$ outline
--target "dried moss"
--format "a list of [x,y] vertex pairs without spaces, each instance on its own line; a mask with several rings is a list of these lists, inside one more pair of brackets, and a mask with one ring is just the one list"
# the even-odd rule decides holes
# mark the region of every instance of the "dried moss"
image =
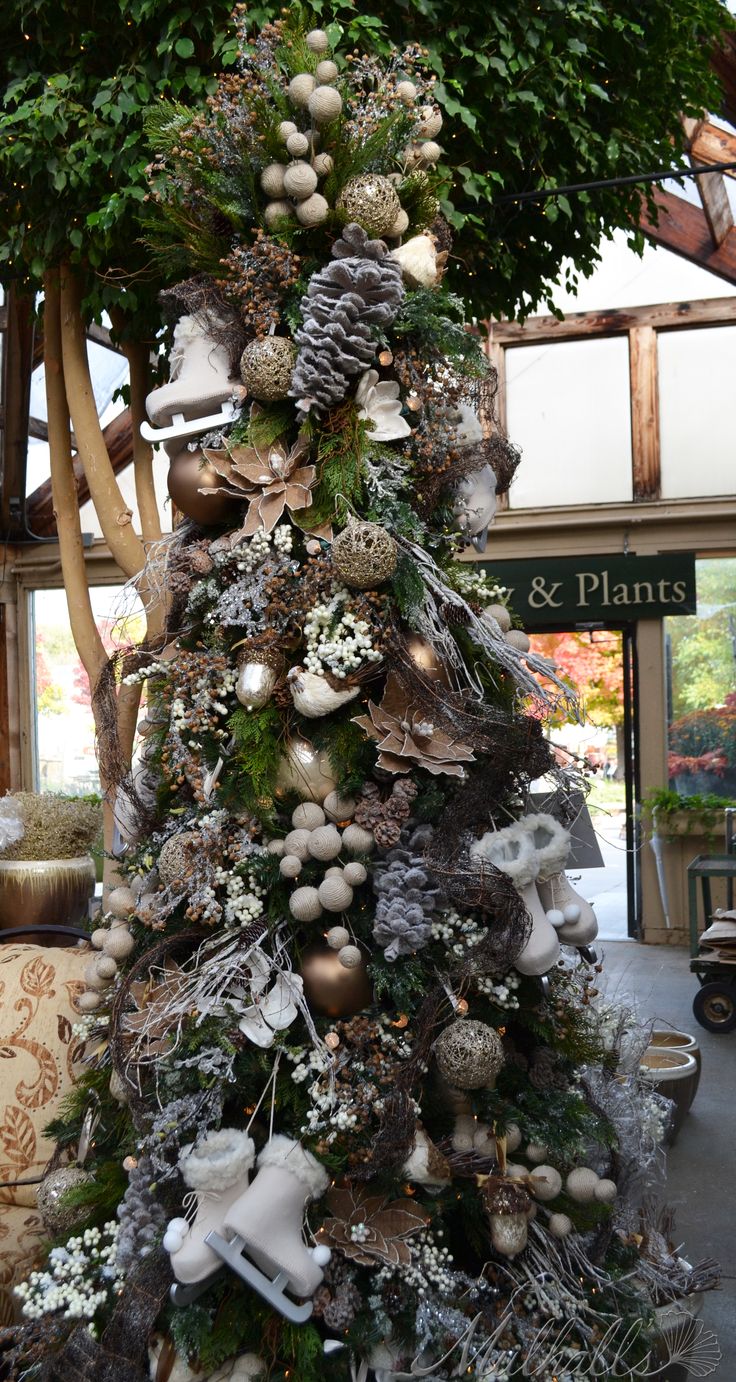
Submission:
[[98,798],[79,798],[49,793],[16,792],[12,794],[18,805],[25,829],[23,838],[0,853],[1,859],[31,861],[75,858],[88,852],[102,830],[102,805]]

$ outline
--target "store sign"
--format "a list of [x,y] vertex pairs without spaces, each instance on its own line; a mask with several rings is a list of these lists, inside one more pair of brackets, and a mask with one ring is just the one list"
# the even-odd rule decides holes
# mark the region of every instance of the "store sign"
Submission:
[[574,625],[584,623],[616,623],[674,615],[688,615],[696,612],[695,556],[691,553],[655,556],[615,555],[608,557],[548,558],[485,562],[481,565],[509,592],[509,603],[528,628],[543,625]]

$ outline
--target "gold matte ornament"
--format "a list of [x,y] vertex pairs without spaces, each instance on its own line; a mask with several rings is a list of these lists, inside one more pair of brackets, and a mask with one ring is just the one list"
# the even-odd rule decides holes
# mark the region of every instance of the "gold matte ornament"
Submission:
[[373,173],[367,173],[350,179],[343,188],[337,202],[337,209],[348,217],[349,221],[356,222],[372,235],[379,236],[388,234],[396,221],[402,208],[394,186],[386,176]]
[[392,536],[377,524],[350,519],[345,529],[333,541],[331,555],[333,565],[347,586],[358,589],[372,589],[389,579],[395,571],[399,552]]
[[333,1018],[348,1018],[372,1004],[372,988],[364,958],[355,967],[347,968],[341,963],[338,952],[328,945],[318,944],[305,950],[302,955],[300,972],[304,982],[304,993],[311,1010]]
[[220,493],[201,493],[202,489],[217,489],[223,482],[213,466],[207,463],[202,450],[189,451],[186,446],[171,460],[167,480],[169,494],[177,510],[201,526],[218,526],[226,522],[240,511],[234,506],[237,502],[232,495]]
[[241,376],[249,394],[254,398],[264,402],[287,398],[296,357],[296,349],[291,340],[282,337],[268,336],[251,342],[244,350],[240,362]]

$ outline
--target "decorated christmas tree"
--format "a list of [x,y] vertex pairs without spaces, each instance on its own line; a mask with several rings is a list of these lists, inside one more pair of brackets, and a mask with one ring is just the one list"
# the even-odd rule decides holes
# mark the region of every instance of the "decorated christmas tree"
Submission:
[[85,1070],[55,1130],[60,1153],[38,1194],[55,1247],[20,1291],[26,1324],[6,1342],[5,1377],[113,1382],[198,1378],[271,1379],[647,1377],[660,1371],[655,1308],[713,1282],[709,1265],[693,1271],[676,1255],[646,1195],[666,1109],[636,1078],[646,1032],[600,999],[594,913],[565,877],[581,776],[555,763],[543,721],[574,696],[531,645],[488,572],[472,564],[520,458],[495,418],[496,376],[458,296],[445,286],[453,233],[441,210],[447,189],[442,118],[418,47],[384,59],[331,49],[329,34],[292,11],[255,33],[240,22],[241,65],[197,112],[162,103],[151,120],[151,189],[143,234],[174,284],[161,297],[171,330],[168,380],[150,394],[144,435],[166,447],[177,524],[150,552],[144,585],[166,603],[165,638],[125,658],[127,684],[142,683],[146,703],[134,773],[127,777],[106,698],[114,694],[114,663],[95,693],[105,780],[116,790],[120,882],[108,895],[81,999]]

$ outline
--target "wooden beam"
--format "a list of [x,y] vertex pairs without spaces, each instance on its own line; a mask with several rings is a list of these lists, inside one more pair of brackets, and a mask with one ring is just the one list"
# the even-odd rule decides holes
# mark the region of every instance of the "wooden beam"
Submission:
[[[126,408],[112,420],[104,430],[103,434],[113,470],[116,475],[133,461],[133,436],[129,410]],[[37,488],[28,499],[26,509],[28,530],[38,537],[50,537],[56,534],[56,522],[54,514],[50,479]],[[76,456],[73,464],[80,506],[89,499],[89,490],[85,479],[81,462]]]
[[28,427],[34,336],[34,296],[19,292],[16,284],[11,284],[8,290],[6,326],[3,343],[2,388],[3,417],[0,510],[0,522],[5,540],[23,536],[23,504],[25,496]]
[[523,324],[507,321],[494,321],[489,324],[495,346],[518,346],[543,344],[555,341],[576,340],[600,336],[626,335],[633,328],[640,325],[650,325],[659,330],[733,325],[736,321],[736,297],[724,297],[711,299],[660,304],[626,309],[608,309],[599,311],[571,313],[560,319],[550,315],[529,318]]
[[[736,136],[729,131],[722,129],[706,119],[699,122],[692,122],[687,128],[690,141],[689,152],[695,164],[714,164],[732,161],[736,161]],[[736,169],[725,171],[725,177],[736,178]]]
[[[733,215],[722,171],[699,176],[694,179],[709,228],[713,244],[717,247],[722,244],[734,224]],[[692,167],[699,163],[692,150],[705,124],[705,119],[697,120],[682,116],[681,121],[688,143],[688,156]]]
[[629,338],[633,495],[635,502],[659,498],[661,490],[660,433],[657,353],[657,333],[651,325],[641,325],[630,329]]
[[650,219],[645,205],[642,201],[641,229],[652,241],[697,264],[736,286],[736,230],[732,227],[720,245],[714,246],[709,225],[703,210],[681,198],[658,188],[653,194],[660,213],[657,225]]

